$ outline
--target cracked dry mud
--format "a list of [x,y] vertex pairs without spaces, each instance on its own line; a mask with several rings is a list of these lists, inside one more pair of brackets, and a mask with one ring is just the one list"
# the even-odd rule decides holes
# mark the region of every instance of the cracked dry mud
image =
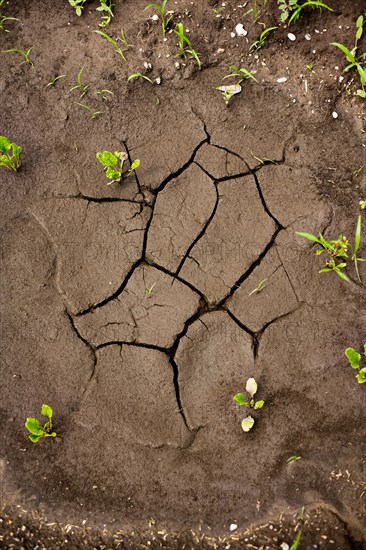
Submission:
[[[365,176],[355,177],[354,170],[366,158],[358,108],[334,97],[340,116],[336,122],[330,118],[330,107],[318,108],[315,119],[307,106],[290,106],[285,93],[270,85],[258,89],[248,86],[245,96],[227,109],[211,85],[221,74],[217,67],[209,67],[193,81],[178,78],[159,88],[136,86],[132,94],[121,84],[106,116],[92,122],[76,109],[69,113],[68,99],[51,90],[40,97],[22,88],[23,73],[6,77],[3,95],[13,105],[12,93],[18,94],[18,109],[5,111],[0,133],[18,135],[26,153],[20,174],[1,174],[3,207],[1,284],[2,434],[3,500],[42,510],[64,521],[144,527],[150,517],[171,530],[205,525],[220,534],[234,521],[242,527],[303,507],[323,506],[331,516],[334,511],[353,539],[364,542],[365,502],[361,496],[366,452],[363,421],[366,410],[363,388],[358,386],[343,357],[345,347],[361,348],[365,335],[366,288],[353,279],[349,285],[332,275],[318,275],[319,262],[309,244],[295,235],[295,231],[353,234],[359,198],[365,198]],[[115,149],[117,143],[142,162],[138,172],[123,184],[107,186],[94,158],[96,150]],[[247,435],[239,427],[244,414],[231,399],[254,375],[266,407],[255,413],[256,425]],[[32,446],[22,426],[26,417],[37,415],[42,402],[52,405],[58,438]],[[48,28],[54,28],[51,45],[67,32],[68,47],[77,47],[78,39],[67,26],[69,10],[53,8]],[[101,59],[103,49],[99,42],[85,71],[95,83],[115,68],[115,58]],[[73,72],[83,58],[79,50],[76,62],[59,55],[59,72]],[[43,71],[53,72],[51,50],[42,57]],[[26,75],[31,85],[40,88],[40,73]],[[41,8],[32,7],[21,16],[33,18]],[[293,465],[286,462],[291,454],[303,457]],[[267,279],[262,292],[252,292],[263,279]],[[86,22],[76,21],[82,34]],[[366,279],[365,266],[360,266],[361,278]],[[39,43],[45,45],[46,38],[42,30]],[[329,171],[336,189],[329,187]]]

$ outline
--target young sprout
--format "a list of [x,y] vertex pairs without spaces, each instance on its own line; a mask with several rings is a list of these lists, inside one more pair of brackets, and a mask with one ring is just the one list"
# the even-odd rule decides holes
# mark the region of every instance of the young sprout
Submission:
[[366,209],[366,200],[360,200],[359,202],[360,208],[363,209],[361,210]]
[[153,3],[149,4],[144,8],[145,10],[153,8],[154,9],[159,13],[161,20],[163,35],[165,36],[168,27],[171,20],[172,20],[172,16],[170,15],[166,18],[165,10],[167,2],[167,0],[163,0],[161,5],[160,5]]
[[104,28],[108,26],[114,16],[112,9],[114,6],[112,2],[112,0],[100,0],[100,6],[96,8],[97,11],[107,13],[101,17],[102,21],[99,25],[100,27]]
[[17,171],[20,166],[20,156],[22,148],[14,143],[4,136],[0,136],[0,166],[3,166],[13,171]]
[[30,433],[29,437],[30,441],[34,443],[38,442],[40,438],[47,437],[56,437],[56,432],[52,431],[52,420],[53,412],[51,407],[45,404],[43,404],[41,408],[41,414],[49,420],[42,426],[40,422],[35,418],[27,418],[25,426]]
[[66,76],[64,75],[57,75],[53,77],[52,77],[46,87],[53,86],[55,86],[57,81],[62,78]]
[[[19,19],[13,17],[9,17],[3,16],[0,12],[0,29],[7,33],[10,32],[9,30],[5,28],[4,23],[8,22],[9,21],[19,21]],[[0,9],[3,4],[5,0],[0,0]]]
[[292,463],[301,459],[301,456],[296,455],[292,455],[294,456],[290,456],[287,460],[287,463]]
[[234,66],[229,66],[228,68],[233,71],[233,72],[225,76],[224,76],[222,80],[233,77],[238,77],[239,79],[238,83],[240,84],[243,80],[248,79],[252,79],[256,82],[258,83],[257,79],[254,76],[251,72],[244,68],[238,68]]
[[155,287],[156,283],[156,281],[149,289],[147,288],[145,289],[145,293],[146,297],[150,297],[152,295],[154,287]]
[[124,53],[127,52],[130,47],[132,47],[131,45],[127,43],[127,40],[124,34],[124,33],[122,29],[120,35],[120,39],[125,47],[121,48],[118,44],[116,40],[115,40],[105,32],[99,30],[95,30],[94,32],[100,35],[113,45],[117,54],[124,60],[122,61],[127,61],[125,56]]
[[318,10],[326,9],[333,12],[334,10],[321,1],[315,0],[308,0],[301,4],[296,0],[278,0],[278,7],[281,11],[281,21],[284,22],[288,20],[288,24],[291,24],[292,22],[296,23],[300,17],[302,10],[307,7],[310,7],[314,9],[320,9]]
[[242,87],[238,84],[232,84],[234,85],[219,86],[214,88],[220,91],[222,95],[226,105],[228,106],[233,96],[241,92],[242,91]]
[[69,4],[74,8],[77,16],[81,16],[82,14],[83,6],[86,2],[88,0],[69,0]]
[[106,94],[114,95],[115,94],[111,91],[107,89],[100,89],[102,90],[98,90],[95,92],[96,94],[101,96],[103,100],[107,100],[108,98],[108,96]]
[[81,106],[83,108],[91,114],[91,119],[95,119],[103,112],[96,111],[90,107],[82,103],[77,102],[77,105]]
[[116,151],[113,153],[109,151],[102,152],[98,152],[96,156],[98,160],[104,167],[106,173],[106,177],[112,181],[106,183],[109,185],[115,182],[120,182],[122,179],[127,177],[135,171],[140,165],[140,160],[137,159],[133,161],[129,169],[126,173],[123,173],[123,165],[126,160],[128,160],[128,155],[124,152],[120,152]]
[[81,81],[81,77],[83,70],[83,66],[79,71],[77,77],[77,84],[69,89],[67,93],[69,93],[68,94],[77,89],[80,93],[80,99],[87,93],[88,85],[83,85]]
[[195,60],[200,70],[201,69],[202,63],[199,58],[201,54],[198,53],[194,50],[190,40],[185,34],[184,27],[182,23],[177,23],[174,31],[178,38],[179,53],[176,55],[186,59],[188,53]]
[[260,35],[258,39],[252,43],[249,49],[250,52],[254,47],[257,50],[262,48],[267,37],[269,33],[273,31],[278,28],[277,26],[273,26],[273,27],[266,28]]
[[132,74],[128,77],[127,82],[128,82],[135,79],[141,78],[146,80],[152,84],[153,84],[153,82],[150,78],[145,75],[144,75],[141,73],[135,73],[133,74]]
[[[246,391],[249,396],[247,399],[244,393],[239,393],[234,396],[233,399],[238,405],[246,407],[253,410],[259,410],[264,406],[265,402],[264,400],[255,401],[254,396],[257,392],[258,387],[256,382],[254,378],[249,378],[246,383]],[[245,418],[242,422],[242,428],[244,432],[248,432],[252,428],[254,424],[254,419],[250,416]]]
[[27,63],[33,66],[33,62],[30,60],[29,55],[32,49],[33,48],[31,48],[26,51],[21,49],[17,49],[13,48],[14,49],[9,49],[4,51],[4,53],[14,53],[22,55],[22,56],[24,59],[21,64],[26,63]]
[[258,285],[255,289],[250,292],[248,296],[250,296],[257,292],[258,293],[262,291],[266,286],[264,283],[269,279],[266,278],[261,281],[260,281]]
[[[345,354],[349,362],[351,367],[358,370],[356,377],[357,381],[361,384],[366,382],[366,367],[361,368],[361,354],[352,348],[348,348],[345,350]],[[363,354],[366,358],[366,342],[363,349]]]
[[252,151],[250,152],[252,157],[260,162],[261,165],[270,164],[277,164],[277,161],[263,157],[264,158],[260,158],[254,155]]
[[301,538],[302,532],[300,529],[295,539],[295,540],[290,547],[289,550],[298,550],[299,545]]

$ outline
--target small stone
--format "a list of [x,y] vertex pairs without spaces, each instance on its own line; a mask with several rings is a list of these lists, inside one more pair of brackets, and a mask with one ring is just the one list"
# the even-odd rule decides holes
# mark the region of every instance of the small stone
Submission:
[[235,31],[238,36],[246,36],[248,34],[241,23],[238,23],[235,28]]
[[280,546],[281,550],[289,550],[290,547],[289,546],[286,542],[283,542]]
[[230,525],[229,530],[232,532],[236,530],[238,526],[237,524],[233,523],[231,524]]
[[306,34],[305,37],[306,40],[310,41],[311,39],[311,35],[310,34]]
[[281,77],[277,79],[278,84],[279,83],[283,83],[287,81],[288,80],[287,77]]
[[217,53],[218,54],[224,53],[225,51],[225,49],[223,48],[218,48]]
[[232,38],[235,38],[236,35],[235,32],[231,32],[230,35]]
[[150,18],[154,21],[158,21],[159,17],[157,14],[155,14]]
[[159,77],[158,76],[155,80],[156,84],[160,85],[161,83],[161,78]]
[[295,41],[296,40],[296,36],[292,33],[288,33],[288,35],[287,35],[289,40],[291,41]]
[[338,117],[338,113],[334,111],[332,113],[332,117],[335,119],[339,118]]

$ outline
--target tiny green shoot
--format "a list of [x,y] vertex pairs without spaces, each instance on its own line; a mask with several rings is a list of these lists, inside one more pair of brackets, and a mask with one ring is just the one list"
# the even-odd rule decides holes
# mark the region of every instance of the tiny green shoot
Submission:
[[114,16],[113,11],[114,3],[113,5],[112,0],[100,0],[100,6],[95,9],[99,12],[105,13],[106,14],[101,17],[102,22],[98,25],[103,28],[104,28],[108,26]]
[[254,76],[251,72],[244,68],[238,68],[234,66],[230,66],[228,67],[232,72],[221,79],[224,80],[228,78],[235,77],[239,79],[236,84],[229,85],[225,86],[219,86],[214,89],[220,91],[227,106],[228,106],[233,96],[241,92],[242,90],[241,83],[243,80],[251,78],[257,82],[256,78]]
[[27,63],[33,66],[33,62],[30,60],[29,55],[32,49],[32,48],[27,49],[29,50],[25,50],[13,48],[11,49],[5,50],[4,53],[11,53],[20,54],[24,59],[21,64],[26,63]]
[[301,539],[302,531],[300,530],[297,535],[294,542],[293,543],[290,547],[289,550],[298,550],[299,544]]
[[272,26],[274,27],[269,27],[262,31],[262,32],[257,40],[252,43],[249,49],[249,51],[250,51],[255,48],[257,50],[261,49],[264,45],[264,43],[269,34],[273,31],[279,27],[276,26]]
[[[130,47],[133,47],[131,45],[127,43],[127,40],[124,34],[123,30],[121,30],[120,35],[121,36],[117,38],[117,40],[115,40],[105,32],[99,30],[95,30],[94,32],[100,35],[105,39],[111,44],[115,47],[115,52],[126,62],[125,52],[127,52]],[[119,41],[120,39],[123,44],[123,48],[122,46],[121,48],[117,42],[118,39]]]
[[252,157],[260,162],[260,164],[264,166],[264,165],[269,164],[277,164],[277,161],[276,161],[272,159],[264,158],[266,157],[261,158],[254,155],[252,151],[250,152]]
[[280,18],[282,22],[288,21],[288,24],[295,23],[297,22],[304,8],[309,7],[320,10],[326,9],[332,12],[335,11],[327,5],[321,1],[315,0],[308,0],[300,4],[300,0],[278,0],[278,7],[282,12]]
[[232,85],[228,85],[215,87],[216,90],[220,91],[222,95],[226,105],[228,106],[233,96],[241,92],[242,91],[242,87],[238,84],[234,84]]
[[84,5],[85,4],[87,0],[69,0],[69,4],[74,8],[77,16],[81,16]]
[[96,119],[100,114],[101,116],[102,112],[96,111],[92,108],[83,103],[77,102],[77,105],[81,106],[84,109],[91,114],[91,119]]
[[366,209],[366,200],[360,200],[359,203],[360,207],[362,210]]
[[127,177],[135,171],[140,165],[140,160],[134,160],[131,165],[127,172],[123,173],[123,165],[126,160],[128,160],[128,155],[124,152],[120,152],[116,151],[113,153],[109,151],[105,151],[99,152],[96,155],[97,160],[103,165],[106,173],[106,177],[112,181],[107,182],[108,186],[109,185],[115,182],[119,182],[123,179]]
[[156,284],[156,281],[149,289],[147,288],[145,289],[145,293],[146,297],[151,297],[151,296],[153,292],[153,290]]
[[64,75],[57,75],[53,77],[52,77],[46,87],[53,86],[55,86],[57,81],[62,78],[66,76]]
[[25,426],[30,433],[29,437],[30,441],[34,443],[38,442],[40,438],[47,437],[56,437],[56,432],[52,431],[52,419],[53,413],[52,409],[49,405],[43,404],[41,408],[41,414],[49,420],[43,425],[35,418],[27,418]]
[[107,100],[108,99],[108,95],[105,94],[108,94],[113,95],[115,94],[111,91],[107,89],[100,89],[95,92],[96,94],[101,96],[103,100]]
[[88,90],[89,85],[83,85],[81,81],[81,76],[84,68],[82,66],[78,73],[77,78],[77,84],[69,89],[67,93],[69,94],[75,90],[79,90],[80,94],[80,100],[87,92],[87,88]]
[[20,166],[20,156],[22,148],[14,143],[11,142],[8,138],[4,136],[0,136],[0,166],[3,166],[13,171],[17,171]]
[[248,296],[250,296],[254,294],[255,293],[259,293],[267,286],[264,284],[268,279],[266,278],[262,280],[261,280],[256,288],[250,292]]
[[141,78],[144,79],[152,84],[153,84],[153,82],[150,78],[145,75],[144,75],[141,73],[135,73],[128,76],[127,82],[129,82],[129,81]]
[[[345,350],[345,354],[349,362],[351,367],[358,370],[356,377],[357,381],[361,384],[366,382],[366,367],[361,367],[361,354],[354,349],[350,347]],[[366,342],[363,349],[363,354],[366,358]]]
[[357,177],[359,176],[362,171],[363,171],[364,167],[362,164],[360,167],[354,170],[353,174]]
[[177,23],[174,32],[178,37],[178,41],[179,53],[176,55],[186,59],[188,54],[195,60],[200,70],[201,69],[202,63],[200,59],[200,54],[195,51],[189,39],[185,34],[184,25],[181,23]]
[[301,456],[295,455],[290,456],[287,460],[287,463],[290,464],[301,459]]
[[313,71],[313,64],[309,63],[311,64],[306,65],[306,66],[310,73],[311,72]]
[[[8,33],[11,31],[5,27],[4,24],[10,21],[19,21],[19,19],[14,17],[9,17],[3,16],[1,12],[0,13],[0,29],[7,33]],[[5,0],[0,0],[0,9],[3,4]]]
[[[246,383],[246,392],[248,397],[243,393],[239,393],[234,396],[233,399],[238,405],[246,407],[253,410],[259,410],[264,406],[265,402],[264,400],[255,401],[254,396],[257,392],[258,387],[256,382],[254,378],[249,378]],[[242,422],[242,428],[244,432],[248,432],[253,426],[255,421],[251,416],[245,418]]]
[[233,72],[223,77],[222,80],[224,80],[228,78],[235,77],[239,78],[238,84],[240,84],[243,80],[248,79],[252,79],[256,82],[258,83],[257,79],[254,76],[250,71],[242,67],[238,68],[234,66],[229,66],[228,68]]
[[156,10],[160,16],[163,34],[165,36],[166,33],[170,23],[172,19],[172,15],[166,16],[165,10],[167,2],[167,0],[163,0],[161,5],[160,5],[153,3],[148,4],[144,9],[146,10],[152,8]]

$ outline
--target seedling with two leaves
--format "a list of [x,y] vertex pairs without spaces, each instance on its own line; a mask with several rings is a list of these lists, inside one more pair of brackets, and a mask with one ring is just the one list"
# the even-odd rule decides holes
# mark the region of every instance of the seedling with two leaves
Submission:
[[343,71],[343,72],[347,72],[353,68],[357,70],[360,80],[361,88],[356,91],[357,95],[365,99],[366,97],[366,68],[361,65],[361,61],[366,58],[366,52],[358,56],[357,57],[358,43],[362,36],[363,32],[364,20],[364,16],[360,15],[357,19],[356,24],[356,32],[355,43],[354,47],[350,50],[342,44],[337,42],[332,42],[331,45],[335,46],[341,50],[344,54],[346,58],[349,63]]
[[[366,382],[366,367],[361,367],[361,354],[356,351],[356,350],[352,348],[348,348],[344,351],[346,356],[349,361],[351,367],[358,370],[356,377],[357,381],[361,384]],[[363,354],[366,358],[366,342],[363,349]]]
[[77,78],[77,84],[69,89],[67,93],[69,94],[75,90],[79,90],[80,94],[80,99],[86,94],[89,86],[90,85],[86,85],[82,84],[81,80],[81,76],[84,68],[82,66],[78,73]]
[[150,78],[145,75],[141,73],[135,73],[128,76],[127,82],[129,82],[129,81],[141,78],[144,79],[150,83],[153,84],[153,82]]
[[234,95],[238,94],[242,91],[241,82],[246,79],[252,79],[256,82],[258,82],[257,80],[251,72],[244,68],[238,68],[234,66],[227,67],[233,72],[223,77],[222,80],[224,80],[228,78],[235,77],[239,79],[234,85],[219,86],[214,89],[220,90],[225,102],[227,106]]
[[178,37],[178,41],[179,53],[176,55],[186,59],[188,54],[195,60],[200,70],[202,64],[200,58],[200,54],[195,51],[189,39],[185,34],[184,25],[181,23],[177,23],[174,32]]
[[23,57],[23,61],[20,64],[27,63],[33,66],[33,62],[30,59],[29,55],[32,49],[32,48],[27,49],[29,50],[25,50],[14,48],[6,50],[5,49],[4,53],[12,53],[19,54]]
[[[123,30],[121,30],[120,35],[120,37],[119,37],[115,40],[105,32],[99,30],[95,30],[94,32],[100,35],[113,45],[117,54],[126,62],[127,60],[124,54],[125,54],[132,45],[128,44],[127,40],[124,34]],[[118,43],[117,43],[117,40],[122,40],[121,41],[124,47],[120,47]]]
[[40,438],[47,437],[56,437],[57,433],[52,430],[52,422],[53,410],[49,405],[43,404],[41,408],[41,414],[49,420],[42,426],[38,419],[34,418],[27,418],[25,425],[29,432],[30,432],[29,439],[34,443],[38,442]]
[[327,241],[320,232],[317,238],[315,235],[303,232],[296,232],[296,234],[305,238],[321,246],[317,250],[316,248],[315,255],[320,255],[324,253],[327,255],[327,259],[320,270],[319,273],[335,272],[339,277],[348,282],[351,281],[343,271],[347,265],[344,260],[349,258],[349,254],[351,254],[351,260],[354,262],[356,274],[359,281],[361,282],[358,267],[358,262],[360,261],[365,262],[366,260],[357,256],[361,241],[361,215],[360,215],[357,222],[354,241],[354,245],[350,244],[346,237],[341,234],[339,235],[338,239]]
[[20,156],[22,148],[16,144],[11,142],[8,138],[4,136],[0,136],[0,166],[3,166],[13,171],[17,171],[20,166]]
[[[264,400],[255,401],[254,396],[257,392],[258,387],[256,382],[254,378],[249,378],[246,383],[246,392],[249,397],[248,397],[243,393],[239,393],[234,396],[233,399],[238,405],[246,407],[253,410],[259,410],[264,406],[265,402]],[[252,416],[247,416],[249,417],[244,418],[241,424],[243,431],[247,432],[251,430],[255,422]]]
[[109,185],[115,182],[119,182],[123,179],[127,177],[135,171],[140,165],[140,160],[134,160],[131,165],[127,172],[123,173],[123,165],[126,160],[128,160],[128,155],[124,152],[120,152],[116,151],[113,153],[109,151],[102,152],[98,152],[96,156],[98,160],[104,167],[106,173],[106,177],[112,181],[107,182],[108,186]]
[[274,27],[269,27],[263,30],[258,39],[252,43],[249,49],[249,51],[250,51],[255,48],[257,50],[261,49],[264,45],[264,43],[269,34],[270,33],[278,28],[277,26],[272,26]]
[[149,4],[144,8],[145,10],[153,8],[157,11],[160,17],[161,21],[162,29],[164,37],[166,33],[170,23],[172,19],[172,15],[167,16],[165,11],[166,5],[168,0],[163,0],[161,5],[160,5],[153,3]]
[[288,21],[288,24],[291,24],[292,22],[296,23],[300,17],[302,10],[308,7],[321,10],[326,9],[333,12],[334,10],[327,5],[321,1],[315,0],[307,0],[304,2],[300,3],[300,0],[278,0],[278,7],[281,11],[281,16],[280,18],[282,22]]

